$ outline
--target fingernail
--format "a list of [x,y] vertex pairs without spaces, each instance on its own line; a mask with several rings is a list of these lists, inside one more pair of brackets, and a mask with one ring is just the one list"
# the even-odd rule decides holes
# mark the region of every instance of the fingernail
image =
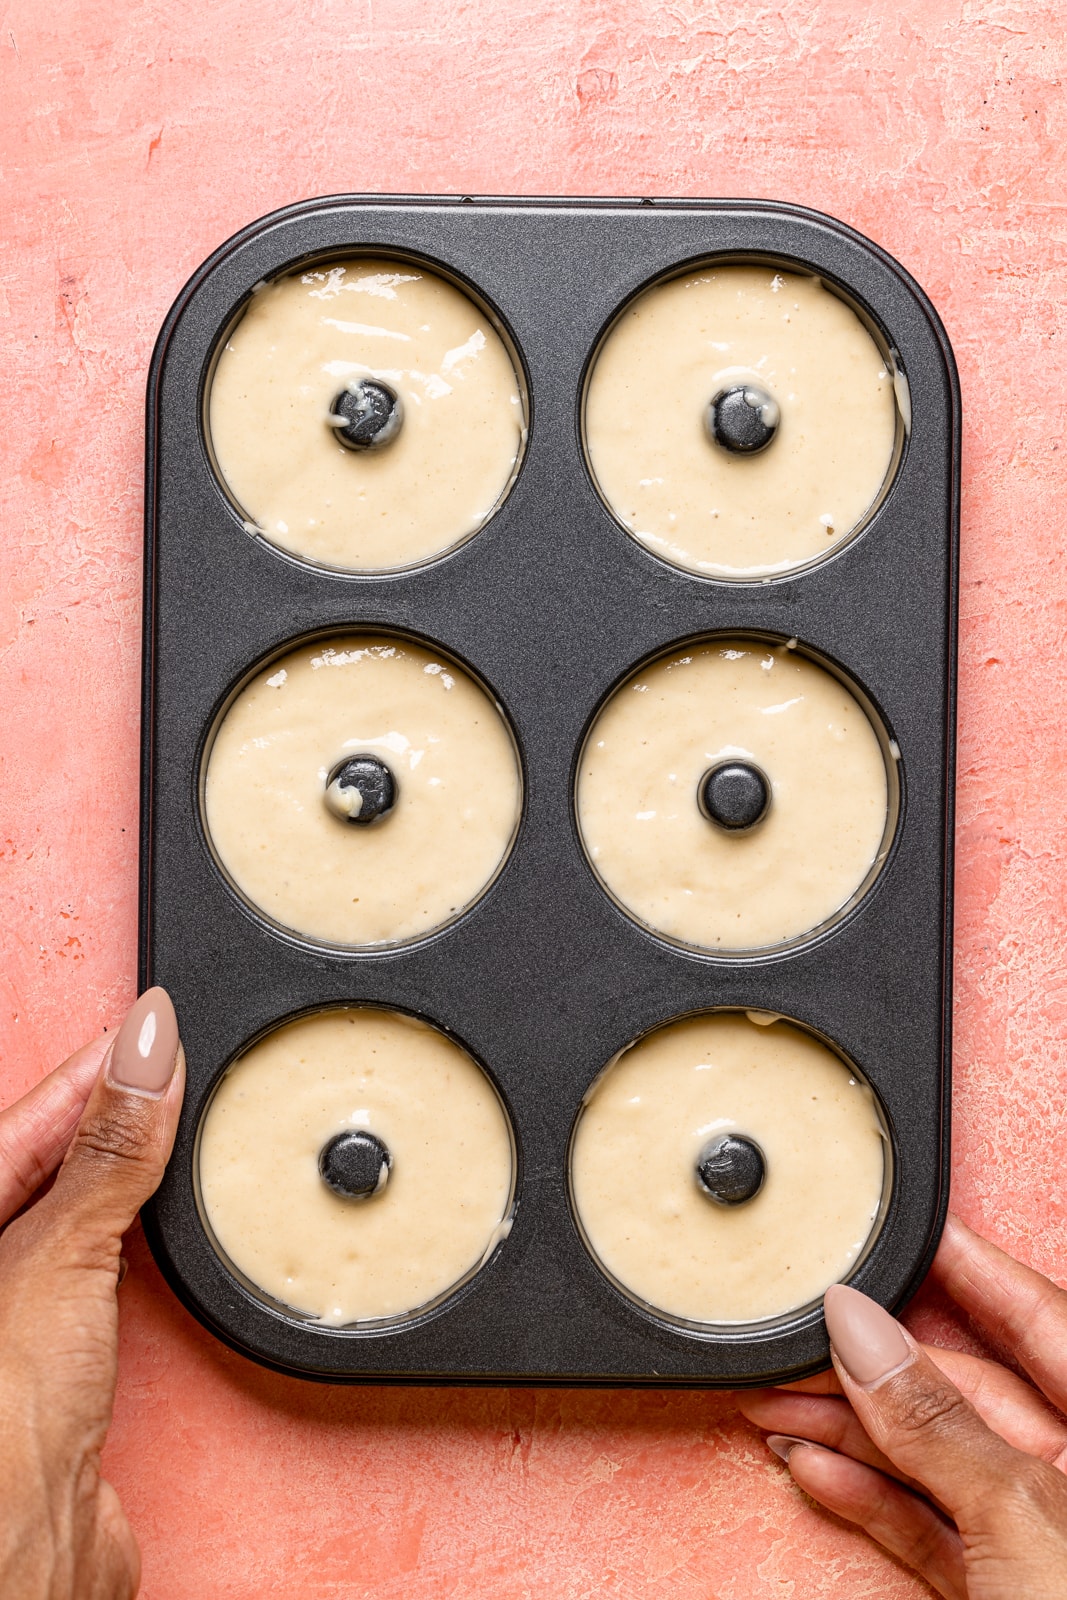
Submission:
[[810,1441],[799,1437],[774,1434],[767,1435],[765,1442],[772,1452],[787,1464],[791,1453],[797,1446],[803,1445],[819,1449]]
[[899,1325],[886,1311],[865,1295],[845,1285],[833,1285],[826,1293],[824,1305],[827,1328],[834,1351],[850,1377],[857,1383],[868,1388],[878,1384],[910,1360],[912,1352]]
[[177,1020],[170,997],[162,987],[153,987],[141,995],[127,1015],[115,1040],[108,1068],[108,1077],[116,1086],[154,1095],[160,1095],[170,1082],[176,1064],[179,1041]]

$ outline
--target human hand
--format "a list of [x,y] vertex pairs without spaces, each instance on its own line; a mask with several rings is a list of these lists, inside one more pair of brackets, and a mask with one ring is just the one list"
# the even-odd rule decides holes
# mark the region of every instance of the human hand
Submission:
[[754,1391],[737,1397],[742,1412],[758,1426],[774,1430],[768,1440],[804,1492],[838,1515],[860,1526],[949,1600],[1059,1600],[1067,1596],[1067,1418],[1067,1293],[983,1239],[951,1215],[930,1274],[1027,1374],[1032,1384],[995,1362],[935,1347],[921,1347],[891,1316],[866,1297],[842,1285],[828,1290],[825,1309],[835,1371],[786,1389]]
[[[100,1475],[100,1455],[112,1414],[117,1362],[117,1289],[122,1235],[159,1182],[173,1142],[184,1086],[184,1062],[173,1007],[165,991],[156,987],[139,997],[112,1043],[103,1037],[84,1047],[0,1116],[0,1227],[0,1333],[0,1594],[13,1600],[128,1600],[137,1593],[140,1553],[114,1490]],[[25,1208],[58,1166],[55,1184]]]

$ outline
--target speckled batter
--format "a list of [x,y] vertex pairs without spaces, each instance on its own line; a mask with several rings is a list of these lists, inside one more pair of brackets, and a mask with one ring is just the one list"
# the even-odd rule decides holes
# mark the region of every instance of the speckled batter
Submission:
[[[597,356],[586,396],[585,429],[590,465],[603,495],[625,526],[657,555],[687,570],[725,578],[751,578],[799,566],[833,549],[860,523],[881,490],[894,455],[897,425],[893,372],[856,314],[817,279],[762,266],[729,265],[688,274],[645,291],[620,317]],[[733,455],[709,439],[703,418],[717,392],[753,382],[775,402],[780,419],[777,435],[764,452],[749,456]]]
[[[477,1268],[506,1233],[512,1189],[512,1141],[500,1099],[482,1071],[462,1049],[437,1030],[393,1011],[351,1008],[327,1011],[281,1026],[245,1053],[224,1077],[208,1106],[200,1130],[198,1167],[201,1201],[214,1237],[230,1261],[266,1294],[303,1314],[333,1325],[400,1316],[433,1302]],[[339,1198],[319,1177],[318,1152],[337,1132],[366,1129],[384,1142],[393,1160],[382,1192],[362,1201]]]
[[[873,1094],[832,1051],[802,1029],[777,1019],[760,1025],[743,1012],[700,1015],[659,1028],[616,1059],[593,1087],[577,1126],[570,1159],[573,1202],[588,1243],[607,1273],[636,1298],[673,1317],[704,1323],[752,1322],[783,1315],[816,1300],[829,1285],[846,1277],[867,1243],[881,1206],[885,1175],[885,1138]],[[756,1197],[735,1207],[718,1205],[703,1193],[694,1177],[698,1155],[709,1138],[729,1131],[755,1140],[766,1160],[766,1179]]]
[[[354,634],[301,647],[265,668],[239,694],[223,718],[210,750],[204,788],[205,821],[214,849],[234,884],[254,905],[288,929],[321,942],[354,946],[413,939],[452,919],[491,882],[511,846],[521,806],[521,782],[517,753],[502,714],[485,692],[451,660],[399,639]],[[325,801],[328,777],[339,760],[365,753],[384,761],[395,776],[399,795],[391,812],[365,827],[338,817]]]
[[[415,564],[454,547],[483,524],[511,483],[525,438],[524,406],[512,358],[487,315],[457,288],[432,272],[398,260],[357,258],[282,277],[257,291],[223,347],[210,389],[209,430],[218,470],[250,522],[281,548],[320,564],[355,570],[382,570]],[[402,398],[404,421],[396,438],[381,450],[353,452],[340,444],[328,421],[335,398],[348,382],[365,378],[386,382]]]
[[[635,675],[608,700],[590,731],[580,764],[577,793],[579,822],[587,854],[604,884],[630,913],[668,937],[706,949],[737,950],[774,945],[800,936],[822,924],[853,897],[881,852],[887,817],[887,772],[877,736],[864,710],[838,679],[794,650],[742,640],[711,640],[660,659]],[[767,775],[772,796],[768,814],[751,832],[729,835],[702,814],[696,796],[701,777],[713,763],[730,758],[748,759]]]

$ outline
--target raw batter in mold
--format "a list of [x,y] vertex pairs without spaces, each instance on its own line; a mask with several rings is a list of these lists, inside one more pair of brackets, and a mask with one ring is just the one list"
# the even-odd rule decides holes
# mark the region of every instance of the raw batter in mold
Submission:
[[[248,519],[273,543],[308,560],[346,570],[384,570],[418,563],[453,547],[482,526],[512,481],[525,436],[524,408],[512,359],[486,314],[455,286],[423,268],[399,260],[359,258],[323,265],[279,278],[256,292],[223,348],[210,390],[209,427],[217,468]],[[363,448],[347,448],[338,429],[347,393],[368,381],[397,398],[392,428],[367,431]]]
[[[287,929],[325,943],[355,946],[413,939],[448,921],[479,895],[495,875],[510,847],[519,816],[521,784],[517,755],[504,718],[487,694],[456,664],[406,640],[355,634],[301,647],[266,667],[240,692],[222,720],[210,750],[204,787],[205,823],[217,855],[237,888],[256,906]],[[344,787],[355,766],[391,785],[391,799],[361,777]]]
[[[584,427],[591,470],[608,504],[632,534],[665,560],[692,571],[728,579],[779,573],[823,555],[847,538],[877,498],[893,460],[897,423],[893,372],[856,314],[817,279],[764,266],[729,265],[702,270],[649,288],[619,317],[596,358],[587,392]],[[734,433],[724,412],[718,438],[710,403],[727,395],[742,431]]]
[[[875,731],[862,708],[838,679],[793,649],[741,639],[701,642],[648,665],[610,696],[590,731],[580,764],[577,794],[579,823],[587,854],[604,885],[633,916],[670,938],[701,948],[731,951],[770,946],[801,936],[826,921],[855,895],[881,851],[887,816],[887,772]],[[706,777],[724,768],[758,773],[766,789],[763,815],[744,827],[723,826],[702,810]]]
[[[885,1176],[885,1139],[873,1094],[832,1051],[804,1030],[765,1014],[717,1013],[676,1021],[653,1032],[617,1058],[594,1085],[577,1124],[571,1159],[572,1198],[588,1244],[607,1273],[636,1298],[673,1317],[704,1323],[751,1322],[776,1317],[812,1302],[848,1274],[867,1243],[881,1206]],[[707,1193],[696,1173],[703,1152],[728,1135],[756,1145],[765,1167],[762,1185],[752,1198],[725,1205]]]
[[[327,1011],[283,1025],[246,1052],[222,1080],[201,1122],[198,1164],[201,1201],[216,1241],[230,1261],[265,1293],[302,1314],[335,1325],[403,1315],[435,1300],[475,1270],[506,1231],[512,1186],[512,1145],[505,1112],[485,1074],[460,1047],[429,1025],[386,1010],[349,1008]],[[376,1139],[388,1153],[387,1174],[374,1193],[362,1198],[343,1197],[328,1186],[320,1172],[321,1153],[339,1136],[356,1131]]]

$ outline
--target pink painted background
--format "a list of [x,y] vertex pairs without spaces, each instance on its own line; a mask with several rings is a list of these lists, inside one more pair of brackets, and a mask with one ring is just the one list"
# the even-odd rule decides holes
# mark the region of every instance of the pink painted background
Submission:
[[[955,1205],[970,1222],[1066,1281],[1067,894],[1060,852],[1067,815],[1067,600],[1065,484],[1067,151],[1062,12],[1037,0],[751,0],[212,0],[12,0],[0,26],[3,209],[0,275],[5,466],[0,490],[1,922],[0,1097],[12,1098],[79,1042],[117,1020],[134,995],[143,386],[154,333],[182,281],[215,245],[254,216],[303,196],[349,190],[761,196],[792,199],[836,214],[882,243],[919,277],[944,316],[960,362],[965,405],[957,925]],[[123,1355],[117,1418],[106,1461],[144,1545],[146,1600],[585,1600],[924,1595],[919,1581],[803,1500],[725,1395],[316,1389],[265,1373],[219,1347],[170,1299],[138,1238],[123,1298]],[[912,1321],[968,1340],[928,1298]]]

